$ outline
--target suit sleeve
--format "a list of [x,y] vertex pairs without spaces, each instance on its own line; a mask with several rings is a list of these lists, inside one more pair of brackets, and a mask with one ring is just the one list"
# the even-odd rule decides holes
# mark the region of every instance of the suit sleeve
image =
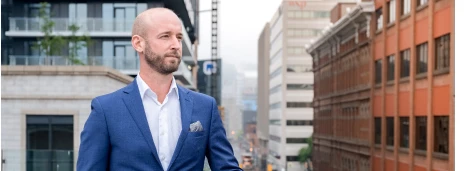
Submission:
[[92,100],[91,105],[91,111],[90,115],[85,124],[83,130],[81,134],[81,140],[78,157],[77,164],[77,171],[103,170],[108,170],[109,148],[110,150],[108,130],[107,127],[106,119],[101,106],[97,98]]
[[235,157],[233,151],[232,147],[226,137],[226,133],[221,119],[218,110],[217,105],[214,99],[212,97],[212,106],[210,130],[209,136],[208,146],[206,154],[211,170],[222,171],[226,171],[226,170],[230,171],[235,170],[233,171],[243,170],[239,166],[238,162]]

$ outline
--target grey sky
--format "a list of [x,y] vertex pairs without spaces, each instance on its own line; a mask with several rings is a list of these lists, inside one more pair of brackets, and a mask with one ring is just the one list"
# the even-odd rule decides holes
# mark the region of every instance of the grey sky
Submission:
[[[220,57],[223,61],[237,65],[238,70],[256,71],[257,65],[257,44],[259,35],[266,23],[270,21],[273,15],[278,9],[281,0],[221,0],[219,7],[219,35]],[[200,16],[200,38],[199,53],[199,59],[210,59],[211,49],[211,12],[204,12],[199,14]],[[200,0],[200,10],[211,9],[211,0]],[[238,66],[246,64],[244,68]]]

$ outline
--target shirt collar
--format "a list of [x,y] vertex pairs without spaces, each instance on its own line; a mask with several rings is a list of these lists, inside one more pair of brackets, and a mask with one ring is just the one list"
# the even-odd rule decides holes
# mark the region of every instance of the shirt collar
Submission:
[[[138,75],[137,74],[136,79],[139,91],[141,98],[142,100],[147,90],[152,91],[150,88],[142,78],[141,79],[139,72]],[[179,94],[178,89],[175,78],[173,76],[172,81],[168,94],[169,94],[174,90],[176,93],[178,100],[179,98]],[[156,95],[155,92],[154,94]]]

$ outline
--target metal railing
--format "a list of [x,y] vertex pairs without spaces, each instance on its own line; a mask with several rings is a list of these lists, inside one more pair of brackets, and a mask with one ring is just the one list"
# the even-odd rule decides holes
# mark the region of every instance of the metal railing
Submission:
[[74,170],[74,165],[75,163],[73,150],[42,150],[8,149],[2,149],[3,154],[2,159],[4,161],[3,166],[3,170],[8,171],[38,170],[51,170],[70,171]]
[[[88,32],[131,32],[134,19],[115,19],[93,18],[51,18],[50,20],[54,22],[55,24],[53,28],[53,31],[65,32],[70,31],[68,27],[74,24],[80,27],[79,31]],[[10,26],[10,31],[40,31],[44,23],[41,18],[20,18],[12,17],[9,18]]]
[[[135,56],[115,56],[117,57],[107,56],[104,57],[100,56],[90,56],[86,57],[77,57],[84,65],[99,66],[105,66],[119,70],[135,70],[139,69],[139,57]],[[78,65],[80,64],[73,63],[71,59],[65,56],[31,56],[9,55],[10,62],[9,60],[9,65]]]
[[[74,64],[70,58],[62,56],[35,56],[15,55],[10,55],[9,58],[9,65],[74,65]],[[86,65],[98,65],[96,66],[102,65],[103,61],[103,57],[89,57],[86,59],[83,57],[78,57],[79,60]]]

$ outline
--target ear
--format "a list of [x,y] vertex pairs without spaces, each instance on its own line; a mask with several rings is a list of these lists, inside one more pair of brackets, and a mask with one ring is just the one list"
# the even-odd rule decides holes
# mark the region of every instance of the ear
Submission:
[[133,47],[138,53],[142,53],[145,48],[145,41],[142,37],[138,35],[134,35],[133,37],[132,35],[132,39],[131,42]]

